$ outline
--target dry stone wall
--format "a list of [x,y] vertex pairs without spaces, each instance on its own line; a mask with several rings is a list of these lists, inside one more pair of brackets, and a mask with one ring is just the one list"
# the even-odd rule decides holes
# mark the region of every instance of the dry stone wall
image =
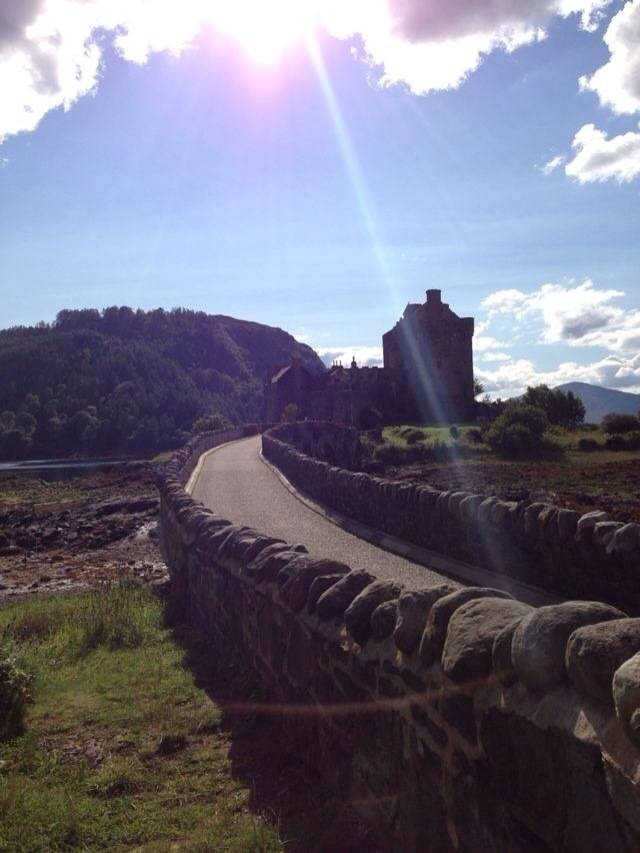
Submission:
[[[559,596],[601,600],[640,616],[640,525],[614,522],[603,512],[594,511],[583,515],[568,509],[543,503],[507,502],[494,497],[460,491],[441,491],[426,485],[393,481],[331,465],[320,458],[302,452],[300,443],[290,441],[291,426],[273,428],[263,435],[263,454],[297,487],[307,495],[353,519],[420,546],[488,569],[498,575],[539,587]],[[306,429],[321,435],[323,424],[306,424]],[[335,443],[337,426],[331,424],[326,431]]]
[[380,848],[408,851],[455,851],[615,853],[640,849],[640,625],[614,607],[595,602],[575,602],[534,609],[497,590],[460,588],[447,584],[411,591],[331,560],[311,559],[303,546],[286,543],[220,517],[191,498],[183,488],[203,451],[229,439],[228,431],[203,437],[176,454],[158,481],[161,494],[161,540],[171,576],[172,596],[189,620],[211,638],[215,649],[236,648],[283,719],[292,751],[379,830]]

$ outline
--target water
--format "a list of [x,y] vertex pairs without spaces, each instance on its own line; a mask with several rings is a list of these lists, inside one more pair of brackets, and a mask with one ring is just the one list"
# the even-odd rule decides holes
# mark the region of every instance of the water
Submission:
[[0,474],[8,473],[19,476],[34,477],[47,481],[52,481],[69,479],[90,470],[98,470],[135,463],[141,460],[130,458],[103,458],[101,459],[60,459],[28,460],[16,462],[0,462]]

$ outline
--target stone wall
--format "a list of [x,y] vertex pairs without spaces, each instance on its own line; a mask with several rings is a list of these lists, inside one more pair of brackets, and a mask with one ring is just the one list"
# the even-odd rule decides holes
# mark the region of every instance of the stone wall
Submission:
[[176,454],[160,478],[162,544],[171,575],[172,595],[189,620],[212,638],[218,649],[234,645],[285,722],[289,741],[297,759],[319,773],[379,831],[380,847],[406,851],[494,851],[498,853],[530,853],[544,851],[611,852],[640,850],[640,649],[640,622],[604,604],[579,602],[534,609],[497,590],[440,586],[413,592],[331,561],[311,559],[302,546],[294,546],[231,523],[194,501],[183,489],[202,452],[229,438],[229,432],[206,436]]
[[[559,596],[601,600],[623,608],[630,613],[640,615],[640,525],[611,521],[604,512],[595,511],[581,516],[578,512],[543,503],[507,502],[494,497],[457,491],[440,491],[430,486],[396,481],[335,467],[303,453],[291,443],[288,431],[276,426],[263,435],[263,453],[292,483],[309,496],[353,519],[427,549],[486,568],[498,575],[541,588]],[[336,425],[328,425],[327,431],[335,442]],[[316,423],[315,430],[321,435],[324,425]]]

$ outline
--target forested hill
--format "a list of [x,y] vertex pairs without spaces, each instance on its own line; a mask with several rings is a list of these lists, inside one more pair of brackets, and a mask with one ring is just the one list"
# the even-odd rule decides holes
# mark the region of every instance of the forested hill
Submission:
[[102,310],[61,311],[54,323],[0,330],[0,460],[74,454],[106,454],[149,453],[178,446],[200,416],[216,414],[232,423],[255,421],[261,417],[263,379],[268,370],[299,356],[310,370],[318,372],[325,369],[315,352],[280,329],[228,317],[178,309],[143,311],[115,307]]

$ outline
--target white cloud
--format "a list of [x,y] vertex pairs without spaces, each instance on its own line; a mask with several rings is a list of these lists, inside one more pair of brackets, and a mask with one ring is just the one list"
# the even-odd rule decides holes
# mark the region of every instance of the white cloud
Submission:
[[556,16],[579,15],[582,27],[591,28],[611,0],[405,0],[269,0],[234,0],[183,0],[178,4],[162,0],[0,0],[0,142],[9,135],[33,130],[48,112],[57,108],[69,109],[78,99],[96,90],[101,74],[105,41],[111,39],[123,59],[144,64],[152,53],[162,51],[178,54],[191,43],[203,26],[209,24],[239,40],[256,58],[303,35],[307,22],[319,24],[338,38],[360,37],[362,57],[379,72],[382,85],[403,82],[415,93],[457,87],[494,49],[511,50],[544,37],[546,25]]
[[618,356],[610,355],[603,359],[589,364],[579,364],[575,362],[562,363],[555,369],[546,371],[537,369],[533,362],[527,359],[519,359],[502,363],[494,371],[481,366],[476,368],[476,373],[490,396],[494,398],[499,396],[506,398],[522,394],[527,386],[544,383],[551,387],[568,382],[577,381],[623,390],[634,393],[640,393],[640,355],[627,359]]
[[357,364],[361,367],[381,367],[383,363],[383,351],[381,346],[338,346],[329,348],[318,348],[317,351],[322,361],[329,367],[336,361],[347,367],[351,364],[351,360],[355,357]]
[[630,0],[612,19],[603,38],[610,51],[610,60],[590,76],[585,76],[580,79],[581,88],[595,92],[598,96],[602,104],[609,107],[618,113],[631,114],[640,110],[640,0]]
[[326,27],[341,38],[360,34],[366,59],[382,70],[381,84],[404,83],[416,94],[457,87],[478,67],[487,55],[496,50],[513,51],[520,46],[544,39],[548,23],[556,16],[579,15],[582,28],[591,29],[598,23],[602,11],[612,0],[350,0],[330,0]]
[[573,140],[574,157],[565,166],[565,173],[581,183],[601,182],[613,180],[621,184],[632,180],[640,176],[640,132],[629,132],[608,138],[605,132],[601,131],[592,124],[587,124],[580,129]]
[[626,294],[622,291],[598,288],[589,279],[578,285],[546,284],[529,294],[513,289],[497,291],[485,298],[481,304],[490,320],[500,316],[513,318],[517,324],[529,318],[541,322],[540,343],[563,343],[573,346],[588,346],[601,347],[614,352],[628,352],[640,349],[640,309],[627,310],[614,303]]
[[558,155],[539,168],[544,173],[542,174],[548,175],[562,166],[566,161],[566,157],[563,155]]
[[482,362],[486,363],[490,363],[505,362],[512,361],[512,357],[508,353],[488,351],[490,352],[482,353],[480,357]]
[[475,353],[482,353],[499,348],[504,348],[509,346],[493,337],[486,335],[478,335],[476,334],[473,339],[473,348]]

